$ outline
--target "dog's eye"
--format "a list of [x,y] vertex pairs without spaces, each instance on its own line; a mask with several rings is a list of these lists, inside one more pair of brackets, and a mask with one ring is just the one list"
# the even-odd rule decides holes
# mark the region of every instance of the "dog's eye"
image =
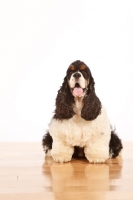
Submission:
[[82,72],[81,70],[82,75],[86,78],[87,78],[87,72],[83,70]]
[[73,74],[73,71],[68,71],[67,75],[68,79],[70,79],[72,74]]
[[71,70],[69,73],[70,77],[73,73]]

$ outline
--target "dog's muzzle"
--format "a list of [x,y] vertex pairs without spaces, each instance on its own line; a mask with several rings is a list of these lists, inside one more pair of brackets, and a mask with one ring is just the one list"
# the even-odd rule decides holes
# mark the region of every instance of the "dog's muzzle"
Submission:
[[77,72],[73,74],[73,76],[77,81],[81,76],[81,74]]

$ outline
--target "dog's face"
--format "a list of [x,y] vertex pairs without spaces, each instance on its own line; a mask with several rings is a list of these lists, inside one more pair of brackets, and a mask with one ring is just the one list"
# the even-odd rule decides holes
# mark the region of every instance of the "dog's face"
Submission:
[[73,96],[78,97],[83,97],[85,94],[88,88],[88,87],[90,80],[91,73],[89,69],[84,63],[80,61],[75,61],[77,62],[72,63],[69,67],[67,71],[67,78],[70,89],[73,95]]
[[72,118],[75,114],[75,111],[73,110],[73,106],[75,102],[75,98],[77,98],[78,102],[83,102],[83,107],[81,110],[81,117],[86,120],[93,120],[100,114],[101,110],[101,103],[98,97],[96,96],[95,91],[95,83],[90,70],[84,62],[77,60],[70,65],[64,78],[62,85],[58,91],[58,93],[56,99],[56,106],[54,118],[62,120],[63,119],[68,119]]

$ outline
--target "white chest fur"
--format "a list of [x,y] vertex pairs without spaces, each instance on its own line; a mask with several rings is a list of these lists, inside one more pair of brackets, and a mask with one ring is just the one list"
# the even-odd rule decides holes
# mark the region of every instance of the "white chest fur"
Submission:
[[79,97],[81,98],[75,98],[75,103],[73,108],[75,113],[77,114],[75,115],[81,116],[81,111],[83,106],[83,102],[82,101],[83,97]]
[[84,120],[80,115],[81,115],[81,110],[83,105],[81,101],[76,101],[75,103],[74,110],[76,114],[71,118],[67,120],[62,120],[62,121],[54,119],[53,118],[49,127],[50,134],[53,138],[54,139],[62,141],[62,142],[72,146],[78,146],[82,147],[87,145],[88,143],[93,142],[96,140],[99,140],[102,136],[103,140],[105,140],[109,141],[110,137],[110,133],[111,133],[110,129],[110,125],[106,112],[106,111],[103,107],[101,113],[95,120],[89,121]]

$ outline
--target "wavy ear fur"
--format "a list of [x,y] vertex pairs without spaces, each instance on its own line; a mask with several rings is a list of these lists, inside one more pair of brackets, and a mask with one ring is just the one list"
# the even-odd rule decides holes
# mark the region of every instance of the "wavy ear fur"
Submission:
[[90,75],[90,76],[88,88],[86,95],[83,100],[84,105],[81,112],[81,117],[85,119],[86,120],[94,120],[101,112],[101,103],[98,97],[96,96],[95,91],[95,85],[94,87],[95,83],[94,80],[91,74]]
[[58,92],[56,99],[56,105],[55,114],[53,118],[62,120],[63,119],[67,119],[72,118],[75,113],[74,113],[72,105],[74,102],[74,98],[71,93],[67,80],[67,76],[66,78],[65,76],[64,81],[61,87]]

